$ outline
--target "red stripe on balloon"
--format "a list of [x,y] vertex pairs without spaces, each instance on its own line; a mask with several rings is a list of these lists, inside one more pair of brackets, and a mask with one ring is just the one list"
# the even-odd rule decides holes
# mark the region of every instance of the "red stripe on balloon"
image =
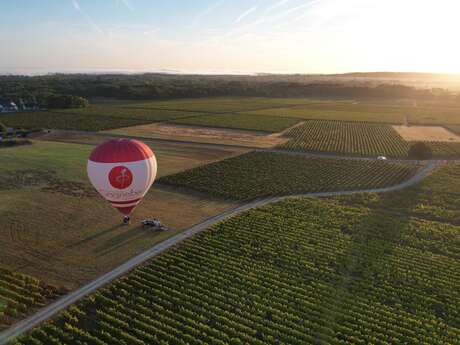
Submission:
[[121,163],[138,161],[148,159],[154,156],[154,154],[150,147],[140,141],[132,139],[112,139],[96,147],[92,152],[89,158],[91,161],[99,163]]

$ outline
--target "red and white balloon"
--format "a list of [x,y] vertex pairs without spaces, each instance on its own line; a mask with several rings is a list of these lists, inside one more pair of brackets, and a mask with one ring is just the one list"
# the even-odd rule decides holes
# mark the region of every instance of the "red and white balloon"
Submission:
[[141,201],[150,188],[155,179],[157,171],[157,162],[154,153],[147,145],[140,141],[131,139],[114,139],[101,144],[94,149],[89,158],[87,166],[87,170],[89,178],[92,184],[99,193],[125,216],[129,216],[132,211]]

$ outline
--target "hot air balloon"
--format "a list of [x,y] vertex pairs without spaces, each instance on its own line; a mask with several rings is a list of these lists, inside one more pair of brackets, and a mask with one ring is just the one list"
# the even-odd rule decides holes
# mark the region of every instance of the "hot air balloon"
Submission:
[[103,143],[96,147],[92,152],[89,158],[87,166],[87,171],[90,181],[97,191],[119,211],[124,215],[123,223],[129,223],[129,217],[134,208],[141,202],[153,183],[157,172],[157,164],[155,156],[153,152],[147,145],[140,141],[131,139],[114,139]]

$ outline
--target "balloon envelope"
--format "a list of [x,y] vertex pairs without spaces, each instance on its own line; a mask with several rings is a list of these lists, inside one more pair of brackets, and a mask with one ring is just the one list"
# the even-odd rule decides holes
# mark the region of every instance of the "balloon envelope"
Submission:
[[114,139],[101,144],[94,149],[89,158],[87,166],[87,170],[90,181],[97,191],[108,201],[124,215],[129,215],[132,211],[141,201],[153,183],[157,172],[157,164],[155,156],[153,152],[147,145],[140,141],[131,139]]

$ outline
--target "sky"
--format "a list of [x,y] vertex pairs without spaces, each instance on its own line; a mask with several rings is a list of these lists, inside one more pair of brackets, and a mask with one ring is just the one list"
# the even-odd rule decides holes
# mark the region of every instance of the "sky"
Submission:
[[460,0],[166,0],[0,0],[0,73],[94,72],[113,71],[139,72],[148,71],[172,71],[188,73],[330,73],[385,71],[460,73],[460,45],[458,41]]

